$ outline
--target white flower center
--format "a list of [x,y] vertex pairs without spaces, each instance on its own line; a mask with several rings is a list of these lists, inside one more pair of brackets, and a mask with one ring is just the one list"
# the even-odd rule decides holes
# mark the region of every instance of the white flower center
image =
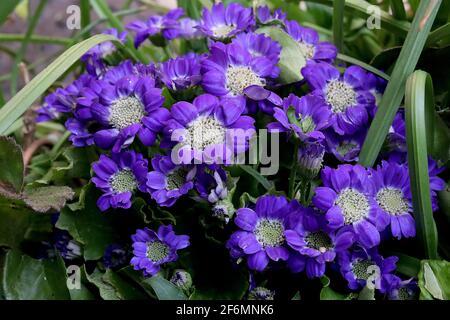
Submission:
[[231,32],[235,29],[235,26],[233,25],[219,25],[221,26],[216,26],[212,28],[214,38],[226,38],[229,34]]
[[170,190],[180,189],[184,184],[186,181],[186,173],[184,169],[180,168],[171,172],[167,177],[166,183],[167,185],[167,189]]
[[121,169],[123,170],[119,171],[112,176],[111,176],[110,180],[110,184],[113,191],[117,193],[121,193],[130,191],[134,191],[137,187],[137,182],[135,177],[133,173],[130,169]]
[[261,219],[257,224],[254,233],[256,237],[258,242],[264,247],[268,246],[273,247],[279,246],[284,243],[285,239],[284,234],[284,227],[280,220],[273,219]]
[[298,42],[303,53],[303,55],[306,61],[312,59],[315,53],[315,49],[314,45],[306,43],[302,41],[303,42]]
[[357,102],[356,97],[356,93],[352,87],[343,81],[335,80],[331,80],[327,85],[325,90],[327,103],[331,105],[331,109],[334,113],[338,113],[343,112],[349,107],[354,106]]
[[166,258],[169,254],[170,252],[170,248],[165,244],[160,241],[156,240],[157,241],[149,242],[147,244],[147,250],[146,254],[147,258],[154,262],[159,262]]
[[407,200],[405,199],[401,190],[393,188],[383,188],[378,192],[376,196],[376,200],[379,206],[385,211],[391,215],[395,216],[400,214],[407,213],[409,208]]
[[239,95],[243,95],[244,89],[252,85],[265,86],[266,83],[264,79],[260,78],[250,67],[246,66],[228,66],[226,73],[226,77],[227,89],[231,91],[232,94],[236,96]]
[[369,203],[366,196],[362,193],[352,188],[347,188],[341,192],[335,202],[341,209],[343,213],[346,225],[349,225],[359,221],[366,217],[368,215],[369,207]]
[[222,124],[212,116],[204,117],[205,116],[200,116],[192,122],[188,126],[184,144],[191,146],[191,148],[202,151],[207,147],[212,145],[221,144],[225,142],[225,134],[226,130]]
[[327,251],[328,249],[332,248],[332,241],[328,234],[322,231],[318,231],[320,232],[312,232],[307,235],[305,239],[309,247],[318,250],[323,253]]
[[145,114],[144,106],[138,98],[129,96],[131,97],[120,98],[112,104],[110,110],[109,121],[112,126],[117,129],[121,130],[133,124],[140,123]]
[[373,266],[376,264],[370,260],[359,260],[352,263],[352,271],[356,278],[359,279],[363,280],[367,280],[372,273],[371,271],[370,273],[369,267]]

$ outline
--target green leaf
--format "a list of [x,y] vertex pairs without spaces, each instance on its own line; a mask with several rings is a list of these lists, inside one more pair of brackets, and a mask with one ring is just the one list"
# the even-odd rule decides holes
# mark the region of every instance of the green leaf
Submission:
[[103,213],[97,208],[96,201],[99,196],[99,194],[92,184],[88,184],[83,188],[79,204],[75,206],[71,206],[72,210],[67,206],[61,210],[61,213],[56,225],[58,228],[66,230],[79,242],[83,244],[83,252],[85,260],[96,260],[101,258],[107,246],[115,241],[117,236],[115,229],[117,213],[107,212],[109,213]]
[[256,179],[266,190],[271,190],[273,187],[272,183],[269,181],[256,170],[252,167],[247,165],[240,165],[239,167],[246,172]]
[[70,298],[69,292],[66,285],[66,269],[64,263],[60,257],[54,259],[36,260],[16,250],[12,250],[7,253],[2,278],[4,293],[7,300],[58,300],[62,299],[66,300]]
[[440,48],[446,47],[450,45],[450,23],[448,23],[438,28],[432,32],[430,34],[427,41],[427,46],[431,47],[432,46],[442,47]]
[[[426,73],[422,71],[416,71],[408,80],[406,87],[405,114],[406,126],[406,138],[408,150],[408,165],[411,182],[412,199],[418,239],[422,246],[427,257],[433,259],[437,258],[437,247],[438,243],[436,226],[433,218],[428,169],[428,161],[427,150],[433,149],[434,125],[434,100],[431,77]],[[427,144],[427,138],[431,142]]]
[[367,286],[366,286],[359,292],[358,296],[358,300],[375,300],[375,289],[371,288],[370,288]]
[[274,26],[266,26],[268,27],[263,27],[256,30],[257,33],[264,33],[280,44],[282,49],[278,66],[280,69],[280,74],[278,80],[279,84],[288,84],[301,81],[303,77],[300,70],[306,65],[305,56],[300,45],[291,37],[285,32],[279,28]]
[[7,1],[0,1],[0,26],[5,22],[8,17],[14,10],[21,0],[9,0]]
[[448,182],[445,188],[445,189],[440,192],[439,193],[439,206],[446,216],[448,222],[450,223],[450,182]]
[[165,279],[159,274],[148,278],[143,281],[151,286],[155,292],[159,300],[187,300],[187,298],[181,290],[169,281]]
[[25,191],[24,198],[25,203],[29,206],[34,210],[38,212],[44,213],[52,210],[56,211],[60,211],[64,207],[67,200],[71,200],[75,194],[70,187],[64,186],[47,186],[45,187],[41,187],[35,188]]
[[431,298],[442,300],[450,300],[450,262],[441,260],[423,260],[421,263],[421,269],[418,277],[419,283],[419,287],[421,291],[421,298]]
[[52,63],[34,78],[8,102],[0,109],[0,134],[2,134],[29,108],[33,102],[37,99],[60,77],[85,53],[90,49],[100,43],[107,41],[112,41],[119,42],[116,38],[110,35],[102,35],[104,34],[94,36],[70,48],[61,55]]
[[394,17],[398,20],[406,20],[407,18],[405,9],[404,5],[403,0],[390,0],[390,6],[392,10],[393,14]]
[[22,152],[21,148],[13,139],[8,137],[0,136],[0,194],[3,190],[7,192],[20,193],[22,189],[23,184],[24,168]]
[[333,4],[333,21],[332,25],[333,35],[333,39],[334,43],[338,50],[338,52],[342,52],[343,51],[344,39],[344,16],[345,0],[335,0]]
[[418,274],[420,270],[420,260],[416,258],[404,254],[398,253],[392,253],[392,255],[397,256],[399,259],[397,263],[397,271],[402,274],[411,277],[417,277]]
[[114,289],[119,299],[124,300],[142,300],[148,298],[144,291],[128,282],[123,278],[119,275],[113,271],[108,268],[105,273],[102,277],[103,281],[110,284]]
[[88,281],[93,284],[99,289],[99,293],[102,299],[107,300],[120,300],[120,298],[113,285],[105,281],[103,277],[104,275],[100,270],[96,269],[95,269],[93,273],[89,275],[86,271],[85,274],[86,276]]
[[349,296],[348,295],[339,293],[335,291],[329,287],[323,287],[320,293],[320,300],[348,300],[349,298]]
[[177,0],[178,6],[179,7],[184,9],[186,13],[186,15],[193,19],[200,19],[202,15],[202,9],[205,7],[209,9],[212,5],[212,2],[209,0]]
[[31,223],[32,217],[32,212],[26,208],[22,200],[7,199],[0,195],[0,247],[4,246],[12,248],[18,248],[23,240],[26,233]]
[[339,61],[340,60],[354,65],[357,65],[378,76],[384,79],[389,81],[390,80],[390,76],[376,68],[370,65],[352,57],[342,54],[339,53],[337,57]]
[[427,37],[432,26],[442,0],[431,0],[429,1],[422,1],[413,21],[411,29],[407,36],[399,57],[395,66],[390,80],[378,107],[378,110],[369,130],[360,154],[360,163],[369,167],[374,164],[394,118],[403,98],[407,79],[414,70],[424,47]]

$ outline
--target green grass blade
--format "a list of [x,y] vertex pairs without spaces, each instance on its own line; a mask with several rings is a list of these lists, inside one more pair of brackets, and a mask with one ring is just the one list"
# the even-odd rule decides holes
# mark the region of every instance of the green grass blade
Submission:
[[406,86],[405,109],[406,131],[406,136],[408,151],[408,161],[409,173],[411,181],[411,188],[417,236],[424,250],[426,257],[430,259],[434,259],[438,258],[437,251],[438,242],[435,222],[433,218],[428,169],[428,152],[433,146],[427,143],[427,138],[432,141],[434,130],[434,101],[432,81],[430,76],[425,72],[421,71],[417,71],[410,76]]
[[273,187],[272,183],[270,182],[256,170],[252,167],[247,165],[240,165],[239,167],[256,179],[266,190],[271,190]]
[[345,0],[335,0],[333,4],[333,18],[332,23],[333,35],[333,39],[334,43],[338,50],[338,52],[343,52],[344,36],[344,30],[343,32],[344,24],[344,16]]
[[378,110],[370,128],[360,154],[360,163],[366,166],[373,166],[397,111],[403,99],[406,82],[409,75],[414,71],[432,26],[442,0],[431,0],[421,2],[409,32],[399,56],[384,94],[378,106]]
[[[87,27],[90,23],[90,7],[89,0],[80,0],[81,21],[81,28],[83,29]],[[84,39],[86,39],[88,36],[89,35],[84,35]]]
[[427,46],[437,46],[442,48],[446,47],[450,45],[450,23],[448,23],[438,28],[432,32],[430,34],[427,41]]
[[391,0],[390,2],[390,6],[394,17],[399,20],[406,20],[407,18],[407,17],[404,5],[403,0]]
[[376,68],[364,62],[349,56],[342,54],[338,54],[338,60],[339,60],[355,65],[357,65],[370,72],[384,79],[389,81],[390,80],[390,76]]
[[[91,4],[93,8],[99,16],[101,18],[107,19],[109,25],[114,28],[121,32],[125,30],[124,26],[120,20],[110,9],[108,5],[105,0],[91,0]],[[125,44],[127,53],[135,60],[143,63],[147,63],[149,62],[147,57],[135,48],[131,37],[127,35],[127,39]]]
[[[61,45],[65,46],[71,43],[73,39],[60,37],[54,37],[37,35],[33,35],[28,38],[28,43],[49,44]],[[14,42],[18,41],[19,42],[24,41],[26,35],[22,34],[21,34],[0,33],[0,42]]]
[[398,257],[399,259],[397,263],[397,269],[396,271],[406,276],[411,277],[417,277],[418,274],[420,270],[421,265],[420,260],[414,257],[407,255],[399,253],[389,253],[389,255],[393,255]]
[[7,18],[14,10],[21,0],[9,0],[7,1],[0,1],[0,26],[5,22]]
[[27,48],[30,38],[33,33],[36,26],[47,3],[47,0],[41,0],[33,15],[30,19],[23,41],[21,42],[21,46],[14,61],[12,68],[11,74],[10,85],[11,95],[15,94],[17,90],[19,70],[19,65],[22,61],[26,53]]
[[[399,21],[393,17],[387,12],[380,10],[380,14],[381,26],[385,29],[393,32],[400,35],[406,35],[411,28],[411,24],[406,21]],[[346,10],[350,13],[365,19],[369,18],[372,14],[370,8],[374,6],[367,1],[361,0],[345,0],[345,6]],[[333,6],[334,0],[306,0],[309,2],[320,3],[329,6]]]
[[85,53],[94,46],[106,41],[114,41],[118,43],[117,38],[109,35],[96,35],[70,48],[66,51],[45,69],[34,78],[20,91],[9,101],[8,101],[0,111],[0,135],[4,133],[31,105],[38,98]]

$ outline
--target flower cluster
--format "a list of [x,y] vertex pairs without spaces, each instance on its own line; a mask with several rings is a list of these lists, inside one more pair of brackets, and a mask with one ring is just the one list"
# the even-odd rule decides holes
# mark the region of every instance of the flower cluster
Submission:
[[[209,215],[228,237],[225,245],[234,263],[245,262],[252,276],[286,267],[293,273],[305,272],[308,279],[325,276],[328,267],[339,270],[351,290],[359,290],[374,280],[375,287],[392,299],[415,296],[415,280],[403,280],[395,274],[397,257],[383,257],[378,245],[387,238],[413,238],[416,233],[406,152],[405,125],[402,111],[398,112],[375,168],[365,168],[356,164],[370,124],[377,111],[377,100],[384,90],[385,81],[358,66],[336,67],[337,49],[332,43],[320,41],[318,32],[287,19],[281,9],[271,13],[268,7],[248,8],[236,3],[226,5],[219,3],[203,11],[199,21],[187,17],[183,9],[170,10],[166,15],[153,15],[146,21],[134,21],[127,25],[137,49],[153,44],[157,47],[171,46],[178,56],[158,48],[163,60],[147,65],[120,58],[122,53],[110,41],[96,46],[83,57],[87,72],[66,87],[57,89],[45,98],[44,104],[38,111],[38,121],[63,119],[74,147],[94,146],[100,157],[92,166],[92,182],[101,193],[96,204],[101,211],[131,209],[138,198],[159,210],[182,209],[193,206],[210,209]],[[294,152],[288,187],[284,187],[283,176],[274,180],[270,194],[261,194],[256,186],[251,189],[256,198],[247,203],[236,200],[235,191],[243,194],[247,185],[237,189],[239,170],[235,160],[249,151],[251,140],[258,135],[255,129],[267,129],[272,133],[281,133]],[[189,236],[175,234],[172,225],[159,224],[157,231],[144,227],[131,236],[133,252],[132,265],[146,276],[154,276],[165,264],[178,260],[177,251],[189,246]],[[298,73],[298,83],[281,83],[283,48],[277,40],[267,35],[262,28],[279,28],[300,50],[305,64]],[[430,157],[429,172],[433,211],[438,209],[437,192],[444,188],[444,181],[437,176],[443,170]],[[105,253],[104,266],[111,268],[121,266],[128,257],[125,246],[111,245]],[[192,280],[188,272],[180,270],[173,273],[172,283],[186,291],[191,290]],[[251,299],[273,299],[275,293],[262,284],[253,286],[247,296]],[[124,42],[127,34],[113,29],[105,32]],[[376,280],[370,277],[373,270],[377,272]]]

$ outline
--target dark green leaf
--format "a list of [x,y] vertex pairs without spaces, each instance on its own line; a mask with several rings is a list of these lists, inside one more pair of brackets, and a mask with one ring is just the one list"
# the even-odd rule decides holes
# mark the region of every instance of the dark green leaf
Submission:
[[31,207],[35,211],[43,213],[51,211],[60,211],[64,207],[67,200],[71,200],[75,194],[70,187],[62,186],[47,186],[45,187],[40,187],[31,189],[25,191],[23,198],[26,204]]
[[165,279],[159,274],[148,278],[143,281],[151,286],[155,292],[159,300],[187,300],[187,298],[181,290],[174,285],[169,281]]
[[450,300],[450,262],[446,261],[438,260],[423,260],[421,263],[421,269],[418,277],[419,281],[419,286],[421,290],[421,299],[426,298],[432,298],[440,300]]
[[0,26],[3,24],[8,17],[14,10],[21,0],[10,0],[6,1],[1,1],[0,4]]
[[20,193],[22,189],[24,172],[24,166],[23,162],[22,151],[19,145],[13,139],[8,137],[0,136],[0,194],[3,190],[8,193]]
[[7,253],[3,273],[3,288],[6,299],[13,300],[58,300],[63,299],[65,300],[70,298],[69,292],[66,285],[66,269],[64,263],[60,257],[54,259],[36,260],[16,250],[12,250]]

